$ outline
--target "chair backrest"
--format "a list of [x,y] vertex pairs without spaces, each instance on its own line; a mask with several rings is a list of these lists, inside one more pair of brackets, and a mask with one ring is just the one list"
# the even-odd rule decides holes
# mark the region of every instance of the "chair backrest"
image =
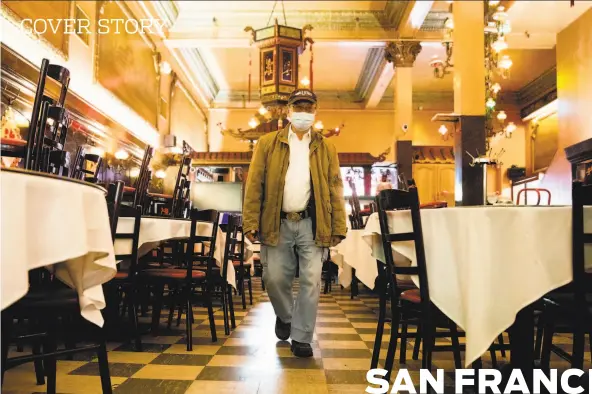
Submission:
[[109,217],[112,239],[114,242],[117,227],[121,203],[123,198],[124,182],[122,181],[118,181],[113,183],[108,186],[107,198],[106,196]]
[[244,245],[241,244],[241,249],[237,252],[237,246],[239,246],[239,241],[238,239],[240,223],[240,216],[230,214],[228,217],[226,235],[226,242],[224,256],[224,264],[222,274],[223,280],[226,281],[227,276],[228,266],[233,264],[233,261],[237,260],[241,262],[241,270],[243,265]]
[[41,113],[35,134],[33,156],[32,154],[30,169],[44,172],[57,173],[61,174],[62,170],[69,158],[68,155],[62,154],[68,132],[69,120],[69,115],[67,110],[60,106],[50,104],[48,101],[44,101],[41,108]]
[[524,193],[524,204],[527,205],[527,200],[528,192],[535,192],[537,195],[537,201],[536,205],[540,205],[541,201],[541,193],[545,193],[547,196],[547,204],[545,205],[551,205],[551,193],[548,189],[538,188],[525,188],[518,191],[517,197],[516,204],[520,206],[520,198]]
[[[419,278],[420,290],[422,301],[429,301],[429,293],[423,237],[418,195],[416,187],[412,186],[408,191],[394,189],[381,191],[377,198],[379,223],[380,223],[382,241],[388,278],[392,287],[398,296],[399,292],[396,282],[393,278],[393,274],[410,275],[417,275]],[[413,267],[401,267],[395,266],[392,247],[392,243],[409,241],[414,242],[415,246],[416,260],[417,265]],[[389,212],[405,210],[410,212],[412,225],[412,231],[404,233],[390,233],[389,221],[397,219],[389,219]]]
[[[39,77],[32,110],[31,119],[29,127],[29,134],[25,151],[25,169],[34,169],[33,166],[40,166],[34,162],[34,153],[36,149],[36,144],[40,141],[39,134],[45,134],[45,121],[40,121],[42,111],[42,107],[45,103],[59,107],[64,107],[66,97],[70,80],[70,71],[62,66],[50,64],[49,59],[43,59],[41,64]],[[51,78],[61,85],[60,95],[57,101],[51,100],[45,93],[45,86],[47,78]],[[62,140],[62,146],[65,142],[65,133],[63,142]],[[47,110],[46,120],[50,110]]]
[[351,207],[350,222],[352,229],[359,229],[363,228],[363,221],[360,214],[361,208],[355,184],[353,178],[349,178],[348,181],[350,188],[352,192],[352,195],[349,201]]
[[149,183],[151,176],[151,171],[149,170],[149,166],[154,153],[154,147],[147,145],[140,169],[140,172],[135,184],[134,206],[142,205],[144,209],[147,209],[145,202]]
[[[115,255],[116,260],[124,260],[129,261],[129,277],[133,278],[138,268],[138,261],[139,237],[142,213],[142,207],[140,206],[132,207],[121,204],[119,206],[118,214],[116,222],[118,222],[121,217],[131,217],[134,221],[132,232],[119,232],[115,229],[114,242],[121,241],[128,241],[127,243],[130,247],[128,252],[120,252]],[[118,264],[117,268],[119,272],[122,268],[122,264]]]
[[572,256],[573,278],[573,288],[575,295],[575,300],[579,310],[586,310],[586,294],[592,293],[592,272],[587,272],[585,265],[585,251],[586,245],[592,245],[592,233],[586,233],[584,226],[584,217],[585,211],[592,211],[592,185],[587,185],[575,180],[572,184],[572,244],[573,252]]
[[191,158],[183,155],[179,169],[173,194],[171,215],[176,218],[181,218],[185,217],[187,210],[187,205],[186,203],[189,198],[191,181],[190,183],[189,176],[191,166]]
[[[213,267],[215,263],[215,250],[218,232],[219,214],[217,210],[207,210],[199,211],[193,208],[190,215],[191,219],[191,228],[190,235],[186,252],[185,260],[187,272],[187,280],[191,281],[191,272],[195,262],[203,264],[207,264],[206,274],[208,278],[212,278]],[[211,233],[208,235],[200,235],[197,233],[199,224],[205,224],[211,225]],[[195,246],[200,243],[202,253],[198,254],[195,253]],[[206,253],[206,247],[207,242],[210,246]]]

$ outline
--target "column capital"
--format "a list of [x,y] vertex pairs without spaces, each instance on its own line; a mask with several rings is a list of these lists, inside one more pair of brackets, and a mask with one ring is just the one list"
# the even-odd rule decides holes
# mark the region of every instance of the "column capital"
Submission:
[[412,67],[417,56],[421,51],[422,47],[419,41],[399,41],[395,42],[389,42],[385,48],[385,58],[388,62],[393,63],[395,67]]

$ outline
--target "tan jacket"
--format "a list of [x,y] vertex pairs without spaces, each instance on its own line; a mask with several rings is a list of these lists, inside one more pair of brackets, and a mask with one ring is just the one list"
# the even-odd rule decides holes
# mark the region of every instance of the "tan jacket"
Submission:
[[[243,208],[243,229],[245,233],[252,231],[258,231],[261,242],[267,245],[274,246],[278,243],[280,224],[280,219],[285,179],[289,161],[288,127],[281,130],[267,134],[258,140],[249,169]],[[337,152],[334,146],[330,143],[320,134],[312,131],[310,147],[310,169],[316,209],[316,228],[315,241],[317,246],[326,247],[330,246],[332,236],[345,237],[347,230],[345,208],[343,196],[343,186]]]

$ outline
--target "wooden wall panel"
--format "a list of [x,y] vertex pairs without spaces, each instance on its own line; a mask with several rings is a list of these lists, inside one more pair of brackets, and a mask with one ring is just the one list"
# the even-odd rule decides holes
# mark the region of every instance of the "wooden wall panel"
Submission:
[[[157,125],[159,92],[158,81],[158,74],[156,70],[154,57],[155,53],[153,45],[148,38],[138,33],[129,34],[121,27],[117,35],[115,26],[111,26],[110,34],[97,34],[95,57],[95,78],[103,86],[110,91],[152,125]],[[130,19],[131,14],[123,2],[98,2],[98,6],[103,8],[103,12],[98,14],[103,20],[116,19]]]
[[[34,21],[38,19],[44,20],[36,23],[35,30],[39,32],[46,32],[38,36],[48,43],[67,59],[68,55],[68,47],[70,34],[65,34],[65,25],[62,20],[58,25],[58,20],[67,19],[71,17],[73,8],[72,7],[74,2],[70,1],[21,1],[10,0],[6,1],[2,1],[2,10],[10,19],[19,24],[26,19],[31,19]],[[22,27],[28,30],[34,28],[29,22],[25,22]],[[50,19],[53,23],[53,29],[49,23]]]

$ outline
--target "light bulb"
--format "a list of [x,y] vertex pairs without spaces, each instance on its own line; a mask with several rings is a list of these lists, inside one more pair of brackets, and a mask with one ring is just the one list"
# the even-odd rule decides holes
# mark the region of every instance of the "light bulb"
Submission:
[[105,153],[103,149],[99,147],[94,146],[90,148],[89,153],[90,154],[96,155],[103,158]]
[[258,110],[259,114],[263,116],[268,112],[266,108],[262,105]]
[[497,33],[497,28],[495,22],[490,21],[484,29],[485,31],[485,33]]
[[500,5],[497,9],[497,11],[492,15],[492,19],[496,21],[503,22],[505,22],[507,19],[508,15],[505,11],[505,7],[501,6]]
[[257,127],[259,123],[256,118],[251,118],[251,119],[248,124],[252,129]]
[[304,87],[308,87],[310,85],[310,81],[308,77],[306,76],[305,76],[301,79],[300,84]]
[[322,130],[324,127],[324,126],[321,120],[317,121],[314,125],[314,128],[318,130]]
[[444,24],[444,26],[445,28],[450,30],[454,29],[454,23],[452,18],[447,18]]
[[445,125],[441,125],[438,130],[438,132],[442,135],[443,135],[447,134],[448,130],[446,126]]
[[337,132],[341,131],[340,130],[340,128],[339,127],[335,127],[334,131]]
[[497,113],[497,118],[498,120],[503,122],[504,121],[507,119],[507,113],[506,115],[505,111],[499,111],[498,115]]
[[517,127],[516,126],[513,122],[509,122],[505,129],[505,131],[509,134],[513,133],[515,131]]
[[130,170],[130,176],[133,177],[138,177],[140,173],[140,169],[139,167],[135,167]]
[[501,90],[501,86],[500,84],[496,82],[491,87],[492,92],[495,94],[496,94]]
[[509,56],[505,54],[499,62],[499,67],[503,69],[508,70],[512,67],[513,63]]
[[179,154],[183,153],[183,151],[181,147],[175,146],[170,148],[170,152],[174,154]]
[[509,20],[508,20],[504,22],[501,28],[502,33],[506,35],[510,33],[511,33],[512,29],[511,30],[511,25]]
[[493,109],[495,107],[496,103],[494,99],[490,97],[490,98],[487,99],[486,103],[486,107],[490,109]]
[[159,170],[155,172],[155,177],[159,178],[160,179],[164,179],[166,176],[166,174],[164,170]]
[[493,44],[492,42],[492,49],[497,52],[500,52],[508,48],[508,44],[507,43],[503,37],[499,37]]
[[116,159],[121,160],[125,160],[129,157],[129,153],[125,150],[123,149],[119,149],[114,155]]
[[162,74],[169,75],[172,71],[172,69],[169,63],[165,61],[162,61],[160,64],[160,70]]
[[493,7],[497,6],[500,2],[500,0],[489,0],[489,6]]

